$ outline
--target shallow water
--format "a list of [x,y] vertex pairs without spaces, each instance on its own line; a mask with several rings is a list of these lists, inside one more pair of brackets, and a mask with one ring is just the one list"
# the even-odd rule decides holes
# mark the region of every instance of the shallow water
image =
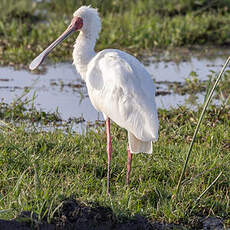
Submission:
[[[71,117],[83,117],[87,121],[94,121],[97,119],[103,119],[102,114],[96,111],[91,104],[87,94],[87,90],[84,83],[71,63],[59,63],[59,64],[47,66],[47,71],[43,74],[36,74],[23,70],[15,70],[11,67],[0,67],[0,97],[4,102],[8,103],[22,95],[25,87],[32,88],[27,96],[31,98],[34,94],[36,95],[35,104],[37,108],[42,108],[44,111],[51,112],[58,110],[63,119],[67,119]],[[171,81],[184,82],[192,71],[196,72],[200,80],[206,80],[211,71],[219,72],[223,63],[225,62],[225,59],[218,56],[210,60],[205,58],[192,57],[187,61],[182,61],[178,63],[171,61],[158,61],[153,57],[148,59],[148,64],[146,67],[148,71],[156,82],[161,81]],[[170,108],[186,104],[192,104],[195,102],[191,95],[182,96],[177,94],[168,94],[166,95],[161,95],[156,97],[156,102],[158,107],[169,109]],[[163,83],[157,85],[157,91],[168,91],[167,85]],[[197,102],[202,103],[205,95],[197,94]]]
[[154,62],[154,58],[150,63],[150,65],[146,67],[149,72],[156,81],[169,81],[173,82],[175,81],[180,82],[184,82],[186,78],[188,78],[189,77],[191,72],[196,72],[200,80],[207,80],[209,75],[211,74],[211,71],[219,72],[221,68],[225,61],[226,60],[221,57],[215,57],[217,58],[211,60],[204,58],[200,59],[196,57],[192,57],[189,61],[182,61],[178,63],[171,61],[167,62],[163,61],[158,62]]

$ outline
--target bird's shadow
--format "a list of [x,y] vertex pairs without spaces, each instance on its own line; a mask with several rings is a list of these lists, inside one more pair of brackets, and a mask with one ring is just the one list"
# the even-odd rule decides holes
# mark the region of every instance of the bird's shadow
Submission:
[[181,225],[170,223],[161,222],[149,220],[145,217],[140,215],[136,215],[131,218],[126,216],[118,217],[115,215],[111,208],[102,206],[97,203],[93,202],[86,204],[81,203],[75,199],[69,198],[63,200],[57,207],[52,219],[48,224],[46,215],[43,219],[39,220],[38,216],[34,212],[28,211],[24,211],[13,220],[0,220],[0,229],[5,230],[12,229],[10,230],[18,229],[29,230],[31,229],[48,230],[76,229],[85,230],[148,230],[181,229],[224,229],[223,221],[219,218],[213,217],[206,217],[199,219],[195,226],[191,227],[186,227]]
[[[137,215],[131,218],[124,216],[122,218],[115,215],[111,208],[101,206],[97,203],[93,202],[86,204],[81,203],[75,199],[69,198],[62,201],[61,205],[58,205],[56,211],[51,220],[49,224],[46,217],[41,220],[38,220],[38,216],[32,212],[28,211],[23,211],[18,217],[13,220],[8,221],[6,220],[0,220],[0,230],[9,229],[26,229],[24,230],[31,229],[49,230],[53,229],[70,229],[93,230],[111,230],[109,229],[118,230],[134,230],[169,229],[173,229],[176,225],[172,224],[168,224],[159,222],[153,222],[149,221],[145,216]],[[183,227],[177,226],[177,229],[181,229]]]

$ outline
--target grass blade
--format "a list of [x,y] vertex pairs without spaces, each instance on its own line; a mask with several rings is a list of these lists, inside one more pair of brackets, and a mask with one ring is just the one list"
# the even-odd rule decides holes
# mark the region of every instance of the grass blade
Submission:
[[222,172],[219,173],[219,174],[211,184],[204,190],[196,200],[191,210],[190,211],[191,214],[192,212],[196,206],[199,201],[207,192],[217,181],[222,174]]
[[221,175],[222,173],[221,171],[219,174],[215,179],[202,193],[197,199],[196,202],[197,203],[206,192],[214,185]]
[[197,134],[204,116],[206,110],[211,100],[213,94],[216,88],[216,87],[220,80],[230,60],[230,56],[229,56],[221,70],[210,92],[204,106],[202,111],[198,122],[194,133],[193,136],[188,152],[186,158],[182,171],[180,176],[179,181],[177,185],[176,192],[176,199],[177,199],[179,191],[180,191],[181,183],[185,173],[185,171],[187,167],[188,161],[190,157],[191,153],[195,140]]

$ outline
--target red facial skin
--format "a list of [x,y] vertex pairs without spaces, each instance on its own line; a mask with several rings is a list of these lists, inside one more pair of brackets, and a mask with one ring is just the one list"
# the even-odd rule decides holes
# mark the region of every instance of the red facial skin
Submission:
[[77,30],[76,31],[82,28],[83,24],[83,19],[80,17],[74,17],[71,22],[71,26],[75,29],[73,30]]

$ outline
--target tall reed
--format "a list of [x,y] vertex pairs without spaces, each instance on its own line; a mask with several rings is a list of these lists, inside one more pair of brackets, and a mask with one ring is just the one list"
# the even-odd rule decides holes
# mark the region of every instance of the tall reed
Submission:
[[176,200],[178,197],[178,195],[180,191],[182,179],[183,179],[188,163],[193,147],[196,137],[200,127],[202,121],[204,117],[205,112],[212,98],[212,96],[223,74],[230,60],[230,56],[229,56],[221,70],[210,92],[203,107],[203,109],[202,111],[198,122],[189,148],[184,165],[178,182],[176,190]]

